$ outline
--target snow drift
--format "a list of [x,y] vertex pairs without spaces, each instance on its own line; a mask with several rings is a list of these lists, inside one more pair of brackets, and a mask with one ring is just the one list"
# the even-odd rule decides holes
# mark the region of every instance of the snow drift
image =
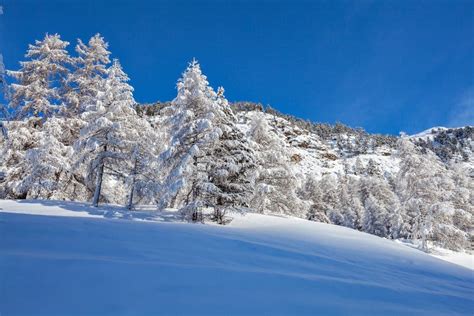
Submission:
[[164,315],[169,314],[192,315],[317,315],[369,315],[471,315],[474,310],[474,276],[471,270],[443,261],[411,248],[377,237],[342,227],[297,219],[250,214],[236,217],[230,226],[221,226],[178,223],[172,213],[138,212],[128,218],[136,220],[117,220],[128,213],[118,208],[96,209],[77,203],[44,201],[28,202],[0,201],[0,310],[2,315]]

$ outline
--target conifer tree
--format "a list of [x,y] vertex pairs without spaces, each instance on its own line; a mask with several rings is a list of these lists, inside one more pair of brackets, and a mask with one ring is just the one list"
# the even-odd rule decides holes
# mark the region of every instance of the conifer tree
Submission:
[[417,240],[421,239],[421,248],[426,251],[428,250],[428,241],[435,241],[437,235],[445,235],[446,242],[450,239],[459,239],[462,233],[453,226],[452,220],[454,213],[452,202],[452,196],[454,189],[454,185],[452,181],[448,176],[446,169],[435,155],[429,151],[425,155],[421,155],[414,145],[409,139],[402,137],[398,143],[398,154],[401,160],[400,170],[397,177],[397,190],[400,196],[403,208],[408,217],[411,228],[411,235],[412,239]]
[[34,45],[30,45],[25,56],[29,60],[20,62],[21,66],[20,70],[16,71],[8,71],[8,74],[14,78],[18,82],[11,85],[12,89],[11,104],[16,110],[17,118],[23,119],[33,116],[45,119],[57,112],[62,104],[63,95],[65,87],[65,80],[69,70],[68,68],[72,61],[66,49],[69,43],[62,40],[58,34],[52,35],[46,34],[45,38],[40,41],[36,41]]
[[75,49],[78,55],[74,60],[74,71],[69,74],[67,79],[68,85],[68,90],[65,97],[67,104],[67,112],[71,115],[75,115],[80,114],[85,111],[86,107],[94,103],[104,85],[104,81],[107,77],[107,66],[110,62],[110,51],[108,51],[108,44],[100,34],[96,34],[85,44],[79,39]]
[[203,207],[212,207],[214,211],[214,218],[221,223],[226,209],[247,205],[250,187],[249,178],[250,171],[253,167],[253,154],[245,140],[243,134],[235,127],[235,119],[221,89],[217,95],[210,86],[197,61],[193,60],[189,65],[182,77],[178,82],[178,94],[170,107],[164,110],[168,117],[167,124],[173,132],[170,136],[168,148],[162,155],[163,167],[167,175],[164,181],[160,202],[160,207],[181,207],[186,215],[195,220]]
[[103,194],[102,187],[104,176],[108,174],[116,178],[124,177],[126,162],[139,138],[137,126],[140,126],[139,118],[134,109],[133,88],[127,83],[128,77],[123,71],[119,61],[115,59],[113,64],[108,70],[107,78],[104,83],[93,104],[89,105],[81,118],[87,123],[81,130],[81,134],[75,148],[78,155],[78,165],[86,165],[85,172],[89,185],[94,188],[92,203],[97,206]]
[[294,214],[304,211],[304,207],[296,194],[296,190],[298,187],[296,179],[290,168],[290,163],[289,154],[284,146],[284,144],[272,130],[266,119],[265,114],[258,112],[252,119],[249,135],[251,139],[255,144],[255,149],[258,165],[255,183],[255,189],[252,196],[251,205],[254,209],[260,212],[270,211],[275,213]]

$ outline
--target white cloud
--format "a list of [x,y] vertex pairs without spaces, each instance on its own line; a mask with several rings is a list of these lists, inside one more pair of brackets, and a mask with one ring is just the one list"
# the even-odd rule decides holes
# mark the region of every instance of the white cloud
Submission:
[[474,88],[471,88],[462,96],[460,100],[453,108],[449,117],[448,122],[448,127],[459,127],[469,125],[474,125]]
[[4,14],[3,13],[3,6],[0,6],[0,15]]

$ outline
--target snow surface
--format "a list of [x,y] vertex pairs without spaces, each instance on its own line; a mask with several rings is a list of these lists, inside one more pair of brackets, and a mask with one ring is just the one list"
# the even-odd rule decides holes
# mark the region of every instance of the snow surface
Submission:
[[432,251],[433,253],[432,255],[438,258],[457,264],[472,269],[470,270],[474,270],[474,255],[463,252],[457,252],[446,249],[441,248],[437,248]]
[[434,136],[433,133],[439,130],[443,131],[448,129],[448,128],[441,126],[435,126],[413,135],[408,136],[411,138],[421,138],[425,139],[427,138],[431,138]]
[[229,226],[222,226],[179,223],[175,212],[157,213],[145,210],[130,214],[118,207],[95,209],[80,203],[44,201],[0,201],[0,250],[0,315],[164,315],[169,314],[192,315],[350,315],[472,315],[474,311],[474,274],[472,270],[440,260],[414,249],[378,237],[337,226],[311,222],[299,219],[251,214],[236,217]]

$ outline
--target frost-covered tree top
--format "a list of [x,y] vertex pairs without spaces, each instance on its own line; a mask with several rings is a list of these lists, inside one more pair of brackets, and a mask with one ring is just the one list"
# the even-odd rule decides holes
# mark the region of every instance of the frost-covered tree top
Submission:
[[81,132],[91,136],[88,141],[108,142],[112,144],[118,145],[124,141],[123,133],[131,132],[122,125],[129,125],[134,122],[129,121],[137,116],[133,107],[135,103],[133,96],[133,88],[128,84],[129,78],[124,72],[118,60],[114,60],[113,65],[107,70],[107,77],[99,91],[94,104],[90,104],[82,115],[82,117],[87,123],[87,127]]
[[171,106],[166,113],[169,117],[168,124],[173,127],[174,132],[171,141],[172,147],[179,146],[188,146],[184,143],[194,142],[197,146],[198,143],[206,143],[217,140],[223,132],[215,123],[223,119],[225,116],[222,105],[217,102],[217,95],[209,84],[206,77],[202,72],[199,63],[194,59],[189,65],[186,70],[178,81],[177,87],[178,93]]
[[[221,96],[219,97],[209,84],[206,76],[202,73],[201,68],[197,60],[193,59],[182,76],[178,81],[177,86],[178,93],[176,98],[172,101],[176,111],[181,112],[191,111],[193,113],[182,113],[197,116],[205,114],[204,119],[212,120],[221,119],[226,116],[224,108],[228,108],[227,102],[223,96],[223,90],[221,87]],[[199,124],[203,124],[206,122],[202,122]]]
[[66,95],[69,113],[75,114],[83,112],[87,106],[94,102],[94,99],[99,92],[107,75],[107,66],[110,62],[110,53],[108,50],[108,44],[100,34],[97,34],[89,40],[88,44],[85,44],[79,39],[75,49],[78,55],[74,60],[75,64],[75,71],[68,76],[68,82],[71,88]]
[[18,118],[24,118],[31,116],[41,116],[46,118],[52,115],[56,111],[61,104],[61,91],[64,87],[65,78],[69,70],[68,66],[73,62],[66,49],[70,42],[61,40],[61,36],[57,34],[51,35],[47,34],[43,40],[37,40],[34,45],[30,45],[25,56],[28,60],[20,62],[21,68],[17,71],[8,71],[8,74],[16,79],[18,83],[12,85],[13,92],[11,102],[12,106],[16,108]]
[[214,91],[209,87],[209,83],[206,76],[202,72],[199,64],[197,60],[193,59],[194,60],[190,63],[180,79],[178,81],[177,86],[178,94],[174,101],[177,106],[192,107],[200,106],[199,101],[206,101],[209,99],[213,99],[216,95]]
[[105,65],[110,63],[109,55],[112,54],[108,50],[108,44],[101,35],[98,33],[89,40],[87,45],[82,42],[82,40],[78,39],[78,43],[76,46],[76,51],[79,55],[77,59],[84,65],[84,72],[95,72],[105,74],[106,70]]

